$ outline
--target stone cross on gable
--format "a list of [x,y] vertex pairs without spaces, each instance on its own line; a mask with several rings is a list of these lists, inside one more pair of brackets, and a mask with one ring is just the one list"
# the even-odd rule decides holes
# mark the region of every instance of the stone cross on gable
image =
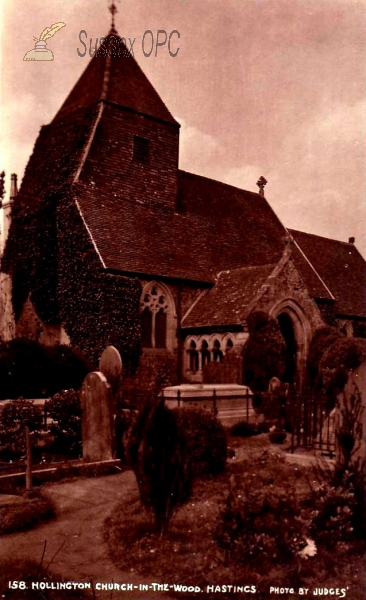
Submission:
[[264,189],[267,183],[267,181],[262,175],[257,182],[257,184],[256,184],[259,188],[259,194],[262,196],[264,196]]

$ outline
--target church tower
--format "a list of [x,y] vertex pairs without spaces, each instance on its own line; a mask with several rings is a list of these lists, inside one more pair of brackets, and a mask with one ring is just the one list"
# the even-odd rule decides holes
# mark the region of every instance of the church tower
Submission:
[[[92,129],[84,158],[79,168],[80,180],[96,193],[104,188],[108,176],[108,189],[114,189],[114,195],[120,199],[170,210],[176,211],[178,176],[179,132],[180,126],[173,117],[115,30],[112,22],[112,29],[97,51],[87,67],[56,115],[51,125],[60,125],[74,120],[81,111],[90,108],[96,110],[97,116]],[[85,50],[85,60],[91,50]]]

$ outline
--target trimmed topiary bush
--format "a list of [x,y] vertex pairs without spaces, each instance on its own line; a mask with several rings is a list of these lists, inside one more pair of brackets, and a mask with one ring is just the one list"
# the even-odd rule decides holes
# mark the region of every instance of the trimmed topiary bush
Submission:
[[179,506],[188,500],[191,490],[192,477],[188,458],[186,438],[179,422],[178,413],[165,407],[163,398],[159,400],[147,403],[139,413],[132,427],[128,442],[127,454],[133,466],[139,489],[140,499],[145,509],[153,515],[155,524],[156,530],[162,533],[166,532],[170,519]]
[[346,338],[342,337],[332,344],[324,354],[320,363],[320,369],[322,377],[323,388],[328,396],[334,397],[343,390],[348,378],[349,371],[358,367],[362,362],[366,361],[366,340],[362,338]]
[[344,339],[343,334],[335,327],[325,326],[316,329],[312,338],[309,349],[309,353],[307,363],[309,382],[312,387],[321,387],[321,382],[320,363],[325,352],[339,339]]
[[188,454],[189,459],[192,471],[195,476],[216,475],[224,471],[226,467],[227,451],[227,441],[225,431],[222,425],[214,415],[207,411],[196,409],[182,408],[184,409],[176,409],[178,422],[186,437]]
[[243,383],[248,386],[254,391],[267,391],[270,379],[274,377],[282,378],[285,371],[286,363],[286,345],[277,320],[273,318],[268,314],[262,311],[257,311],[250,314],[247,321],[250,336],[243,349]]

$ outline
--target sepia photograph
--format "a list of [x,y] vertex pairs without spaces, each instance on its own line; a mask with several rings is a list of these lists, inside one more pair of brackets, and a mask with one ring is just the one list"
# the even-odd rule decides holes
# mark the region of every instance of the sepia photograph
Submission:
[[303,597],[366,600],[366,5],[364,0],[47,0],[1,0],[0,165],[0,595],[7,600],[298,600]]

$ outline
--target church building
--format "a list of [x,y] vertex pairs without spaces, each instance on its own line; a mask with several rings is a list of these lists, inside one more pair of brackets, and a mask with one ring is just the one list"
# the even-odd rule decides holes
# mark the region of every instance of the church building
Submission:
[[[128,357],[129,348],[141,344],[143,356],[168,356],[175,361],[179,382],[202,382],[204,366],[213,361],[222,362],[229,351],[240,354],[248,336],[246,321],[250,313],[261,309],[277,319],[285,341],[292,349],[294,364],[293,379],[302,382],[310,342],[315,329],[325,324],[337,325],[347,336],[366,334],[366,264],[355,245],[355,240],[338,241],[285,228],[265,198],[265,178],[259,178],[257,194],[179,169],[180,126],[127,49],[118,56],[109,56],[108,43],[117,34],[113,28],[100,50],[92,59],[50,124],[42,127],[19,190],[13,176],[10,202],[3,204],[4,222],[11,221],[2,263],[3,299],[2,338],[25,335],[48,344],[68,342],[92,357],[100,354],[107,343],[113,343]],[[12,308],[8,306],[12,285]]]

